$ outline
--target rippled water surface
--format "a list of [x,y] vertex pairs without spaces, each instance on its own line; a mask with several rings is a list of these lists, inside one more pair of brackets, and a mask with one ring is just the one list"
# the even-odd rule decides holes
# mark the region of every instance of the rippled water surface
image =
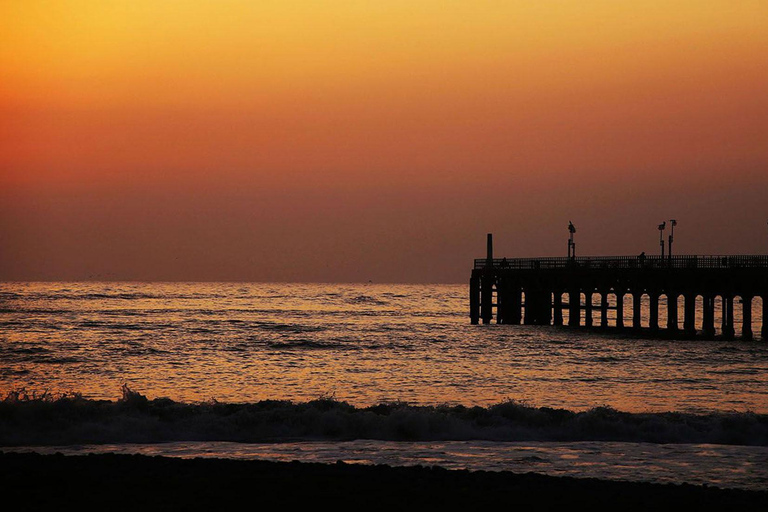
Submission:
[[768,413],[768,343],[761,341],[654,340],[564,328],[497,325],[469,325],[466,285],[353,285],[210,283],[1,283],[0,294],[0,391],[19,389],[81,392],[85,397],[115,400],[124,382],[149,397],[169,397],[178,401],[204,401],[251,402],[266,399],[305,401],[328,395],[361,407],[389,400],[428,405],[444,404],[489,405],[512,399],[536,405],[580,410],[606,405],[625,411],[748,411]]

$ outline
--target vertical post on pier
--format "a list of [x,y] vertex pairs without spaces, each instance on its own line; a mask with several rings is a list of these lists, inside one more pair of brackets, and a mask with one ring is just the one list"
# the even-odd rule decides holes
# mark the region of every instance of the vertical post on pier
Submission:
[[703,295],[703,317],[702,324],[704,337],[710,339],[714,338],[715,332],[714,312],[715,306],[714,296],[710,294]]
[[667,328],[670,333],[676,333],[678,330],[678,294],[675,292],[667,291],[667,309],[668,313],[667,320]]
[[684,295],[684,330],[687,336],[695,336],[696,332],[695,319],[695,315],[696,293],[689,292]]
[[748,341],[753,339],[752,324],[752,296],[743,295],[742,300],[743,308],[742,339]]
[[768,294],[764,294],[761,296],[762,300],[762,318],[761,337],[763,341],[768,341]]
[[722,334],[724,339],[731,339],[734,337],[735,333],[733,321],[733,297],[729,295],[722,295]]
[[490,323],[493,315],[493,296],[494,274],[493,251],[493,246],[492,233],[487,233],[487,253],[486,262],[481,279],[481,284],[480,288],[481,296],[481,317],[484,324]]
[[526,325],[535,325],[535,303],[534,294],[530,288],[531,287],[526,287],[524,291],[525,299],[524,304],[524,308],[523,323]]
[[522,303],[521,290],[518,283],[513,283],[507,293],[508,297],[507,297],[509,308],[508,320],[505,316],[505,323],[509,323],[519,325],[522,319]]
[[591,288],[585,290],[585,327],[591,328],[593,324],[593,303],[592,305],[593,292]]
[[617,301],[616,310],[616,328],[624,328],[624,290],[616,290],[616,297]]
[[476,276],[472,276],[470,279],[470,316],[472,324],[478,324],[480,315],[480,279]]
[[502,324],[506,323],[506,311],[507,307],[506,300],[506,290],[507,282],[499,275],[496,282],[496,324]]
[[562,308],[563,310],[562,299],[562,290],[555,290],[553,293],[553,325],[558,326],[563,326],[563,315]]
[[493,315],[492,308],[493,310],[493,274],[486,270],[481,279],[481,285],[480,289],[481,295],[481,317],[484,324],[490,323]]
[[659,293],[655,291],[651,291],[649,295],[650,300],[649,301],[650,308],[649,315],[649,328],[654,331],[659,329]]
[[580,326],[580,292],[578,288],[574,288],[569,291],[569,326],[574,327]]
[[539,321],[540,325],[551,325],[552,321],[552,308],[551,293],[547,290],[543,290],[541,294],[541,315]]
[[641,327],[641,301],[642,295],[640,291],[636,291],[632,293],[633,301],[633,328],[639,330]]

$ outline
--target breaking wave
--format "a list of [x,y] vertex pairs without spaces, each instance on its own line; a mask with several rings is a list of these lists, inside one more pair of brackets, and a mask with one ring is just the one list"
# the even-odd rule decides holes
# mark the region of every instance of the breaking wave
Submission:
[[122,398],[117,401],[91,400],[74,393],[56,396],[27,394],[23,390],[10,392],[0,403],[0,446],[88,444],[105,443],[146,443],[180,441],[270,442],[304,440],[339,440],[368,439],[396,441],[480,440],[499,441],[612,441],[666,443],[699,443],[767,446],[768,442],[768,415],[749,413],[627,413],[604,407],[579,412],[507,402],[487,407],[441,406],[415,406],[402,403],[384,403],[362,409],[327,397],[304,403],[275,400],[267,400],[254,403],[180,403],[167,398],[149,399],[124,385]]

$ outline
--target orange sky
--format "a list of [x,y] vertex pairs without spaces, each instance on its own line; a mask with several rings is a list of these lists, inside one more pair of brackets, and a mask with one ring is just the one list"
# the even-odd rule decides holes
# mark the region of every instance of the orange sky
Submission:
[[0,279],[123,279],[305,281],[465,281],[472,258],[482,256],[486,231],[495,232],[498,252],[510,256],[561,255],[565,250],[567,220],[576,223],[579,254],[631,254],[658,249],[657,223],[677,217],[676,250],[685,253],[768,252],[768,5],[763,1],[392,1],[74,1],[4,0],[0,2]]

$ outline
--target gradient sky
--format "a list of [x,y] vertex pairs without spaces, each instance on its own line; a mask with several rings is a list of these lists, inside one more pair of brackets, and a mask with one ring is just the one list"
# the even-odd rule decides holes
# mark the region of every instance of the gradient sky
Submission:
[[0,0],[0,280],[76,280],[80,279],[433,282],[466,282],[473,258],[484,256],[486,232],[494,232],[497,256],[565,256],[568,220],[577,226],[578,255],[656,254],[658,247],[657,223],[676,217],[676,253],[767,253],[768,241],[768,1],[678,1],[310,1]]

